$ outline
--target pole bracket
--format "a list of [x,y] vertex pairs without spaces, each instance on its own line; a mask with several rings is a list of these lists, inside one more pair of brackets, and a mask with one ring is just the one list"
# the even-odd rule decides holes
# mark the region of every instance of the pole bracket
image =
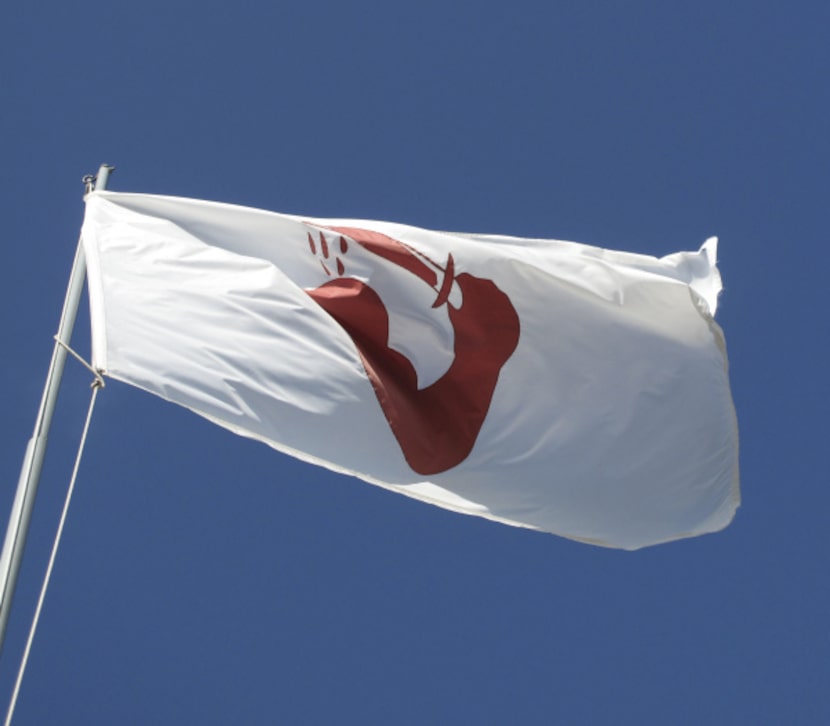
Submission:
[[[100,187],[102,189],[106,188],[107,179],[110,173],[115,170],[115,166],[108,164],[102,164],[97,174],[87,174],[82,177],[82,182],[85,186],[85,194],[88,194]],[[99,178],[102,183],[99,185]]]

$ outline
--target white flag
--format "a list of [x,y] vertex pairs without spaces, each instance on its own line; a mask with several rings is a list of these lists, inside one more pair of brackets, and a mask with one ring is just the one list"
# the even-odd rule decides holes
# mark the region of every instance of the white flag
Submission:
[[729,524],[739,503],[736,419],[730,393],[723,335],[713,319],[720,287],[714,237],[699,250],[655,258],[562,241],[437,232],[386,222],[301,217],[188,199],[100,191],[88,195],[83,234],[89,273],[94,365],[107,374],[189,408],[224,427],[305,460],[446,508],[597,544],[630,549],[718,530]]

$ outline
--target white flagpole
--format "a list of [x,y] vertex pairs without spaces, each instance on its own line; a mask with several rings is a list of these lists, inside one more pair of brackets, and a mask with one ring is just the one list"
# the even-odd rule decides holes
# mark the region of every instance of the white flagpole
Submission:
[[[50,428],[66,359],[67,351],[63,344],[69,345],[84,285],[86,266],[82,243],[79,241],[70,276],[51,361],[32,437],[27,446],[0,559],[0,652],[3,645],[13,597],[38,486]],[[109,174],[114,168],[105,164],[100,166],[97,175],[90,185],[99,191],[106,188]]]

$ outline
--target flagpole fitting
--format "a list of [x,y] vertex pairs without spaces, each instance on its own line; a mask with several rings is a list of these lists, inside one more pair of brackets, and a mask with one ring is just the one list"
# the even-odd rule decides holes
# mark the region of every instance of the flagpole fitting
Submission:
[[114,165],[102,164],[99,169],[96,175],[91,174],[87,174],[82,177],[82,181],[85,186],[85,194],[88,194],[97,189],[105,189],[107,185],[108,177],[111,172],[115,170]]

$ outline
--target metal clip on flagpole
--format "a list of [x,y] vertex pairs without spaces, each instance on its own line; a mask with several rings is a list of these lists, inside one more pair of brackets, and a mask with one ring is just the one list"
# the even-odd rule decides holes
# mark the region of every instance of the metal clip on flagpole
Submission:
[[[13,597],[38,486],[49,433],[67,354],[67,347],[70,341],[84,285],[86,266],[81,239],[79,241],[70,276],[51,361],[32,437],[27,446],[0,559],[0,652],[3,644]],[[105,164],[100,166],[96,178],[84,177],[87,192],[106,188],[109,175],[114,167]]]

